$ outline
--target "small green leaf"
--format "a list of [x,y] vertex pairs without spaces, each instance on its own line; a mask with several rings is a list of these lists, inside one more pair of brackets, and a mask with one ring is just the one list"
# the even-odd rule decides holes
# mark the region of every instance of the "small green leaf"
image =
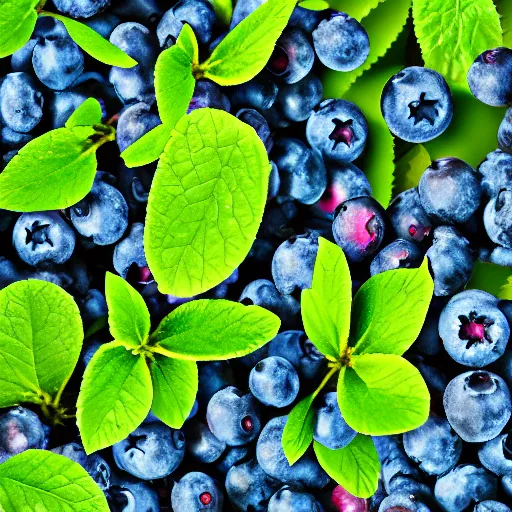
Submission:
[[503,299],[507,297],[502,296],[503,291],[502,289],[511,275],[511,269],[508,267],[503,267],[492,263],[488,263],[477,260],[473,269],[473,272],[470,280],[465,289],[477,289],[485,291]]
[[315,441],[313,447],[319,463],[329,476],[351,494],[360,498],[368,498],[372,496],[377,489],[380,470],[380,462],[373,441],[371,437],[358,434],[350,444],[344,448],[336,450],[332,450]]
[[153,398],[152,411],[159,419],[169,426],[177,429],[181,428],[188,417],[194,404],[198,388],[198,371],[196,362],[174,359],[158,355],[155,355],[150,367],[153,385]]
[[233,12],[233,0],[212,0],[215,13],[217,20],[224,25],[227,26],[230,24]]
[[300,8],[301,7],[310,10],[319,11],[327,9],[330,7],[328,2],[324,0],[304,0],[298,4]]
[[348,14],[352,17],[360,21],[361,20],[370,14],[370,10],[371,11],[379,6],[384,0],[329,0],[330,7],[335,10],[341,11]]
[[88,98],[72,113],[65,125],[65,127],[70,129],[79,126],[93,126],[101,123],[103,114],[100,103],[94,98]]
[[195,81],[193,74],[193,67],[198,64],[198,44],[194,33],[191,27],[185,24],[181,30],[176,44],[162,52],[158,58],[155,69],[155,87],[157,102],[160,118],[168,128],[173,128],[182,116],[186,114],[193,96]]
[[29,449],[7,460],[0,465],[0,510],[7,512],[27,512],[31,511],[44,512],[108,512],[109,508],[104,494],[92,478],[82,466],[68,458],[50,451]]
[[38,393],[43,392],[53,398],[70,377],[78,360],[82,346],[83,330],[79,310],[73,298],[58,286],[48,282],[36,280],[26,280],[14,283],[3,289],[0,294],[0,407],[6,407],[24,402],[38,402]]
[[342,367],[338,383],[338,401],[344,419],[353,429],[361,433],[371,435],[386,435],[402,433],[419,427],[428,419],[430,400],[428,389],[419,371],[410,363],[398,355],[388,354],[366,354],[352,357],[352,367]]
[[395,173],[395,178],[393,191],[393,195],[395,196],[406,190],[416,187],[423,173],[431,163],[430,155],[422,144],[414,144],[411,149],[400,158],[396,164]]
[[204,76],[223,86],[240,84],[248,81],[262,71],[274,50],[275,43],[286,26],[296,4],[296,0],[268,0],[232,29],[214,50],[208,60],[200,65],[200,69],[204,72]]
[[512,3],[508,0],[497,0],[496,3],[499,15],[501,16],[501,24],[503,32],[503,44],[505,47],[512,48]]
[[28,42],[34,30],[37,19],[37,15],[36,8],[40,2],[39,0],[2,0],[0,8],[0,58],[6,57],[14,53]]
[[124,439],[140,425],[150,411],[153,395],[150,371],[143,356],[135,356],[118,342],[112,342],[102,346],[95,354],[85,371],[77,403],[77,421],[85,451],[89,454],[112,445]]
[[85,197],[92,187],[97,167],[96,150],[103,143],[115,137],[115,130],[108,133],[99,133],[99,130],[112,130],[102,125],[95,125],[95,127],[79,126],[71,128],[60,128],[49,132],[33,140],[23,147],[11,161],[0,175],[0,208],[8,210],[27,212],[63,209],[70,207]]
[[198,361],[209,360],[223,360],[243,356],[259,348],[276,336],[280,326],[279,317],[267,310],[258,306],[245,306],[239,303],[226,300],[213,300],[201,299],[185,303],[169,314],[160,324],[151,337],[151,341],[164,348],[170,356],[182,359]]
[[138,64],[135,60],[85,24],[61,15],[44,11],[41,16],[50,16],[62,22],[66,28],[69,35],[79,47],[95,59],[105,64],[122,68],[132,68]]
[[325,239],[320,237],[318,253],[315,264],[311,289],[303,290],[301,298],[302,316],[305,330],[309,338],[322,353],[333,360],[338,360],[343,353],[347,344],[350,326],[351,305],[352,297],[352,286],[350,272],[346,258],[341,248]]
[[168,125],[160,124],[148,132],[132,144],[121,153],[121,156],[124,160],[127,167],[132,168],[147,165],[158,160],[163,152],[171,137],[172,127]]
[[214,109],[198,109],[181,119],[175,127],[172,137],[160,159],[149,196],[144,242],[147,261],[161,292],[181,297],[189,297],[206,291],[229,277],[244,260],[253,244],[262,218],[267,196],[269,169],[268,155],[261,140],[251,127],[225,112]]
[[511,300],[512,302],[512,276],[511,274],[508,278],[506,283],[502,285],[500,291],[498,295],[499,298],[503,300]]
[[424,62],[426,67],[434,69],[443,75],[449,83],[466,83],[466,74],[475,58],[484,51],[502,45],[502,33],[498,14],[492,0],[413,0],[413,13],[416,35],[421,48]]
[[354,297],[351,338],[355,346],[355,354],[380,353],[402,355],[413,343],[417,339],[425,320],[433,292],[433,282],[428,269],[428,262],[426,257],[419,269],[400,269],[387,271],[373,276],[363,284]]
[[147,307],[141,295],[126,281],[121,277],[108,272],[106,274],[105,294],[108,307],[108,318],[110,333],[115,340],[129,346],[136,348],[146,341],[150,331],[151,326],[150,315]]
[[315,412],[311,407],[317,393],[314,393],[306,397],[296,404],[289,414],[282,436],[282,447],[289,464],[292,465],[300,459],[307,450],[313,440]]

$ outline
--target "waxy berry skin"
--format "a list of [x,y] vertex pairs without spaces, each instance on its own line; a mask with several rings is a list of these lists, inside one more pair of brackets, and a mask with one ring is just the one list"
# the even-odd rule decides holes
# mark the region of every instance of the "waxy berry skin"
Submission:
[[498,194],[500,190],[507,187],[512,181],[512,154],[506,152],[498,149],[488,154],[485,160],[478,166],[478,171],[482,177],[481,182],[483,194],[489,200]]
[[171,496],[171,502],[174,512],[199,512],[203,511],[222,512],[223,510],[224,497],[221,489],[216,481],[207,474],[200,472],[191,472],[186,474],[173,486]]
[[482,465],[487,469],[498,476],[502,476],[506,474],[512,473],[512,436],[506,433],[488,441],[482,446],[478,452],[478,457]]
[[413,242],[405,240],[398,239],[385,247],[375,256],[370,265],[370,272],[372,276],[385,271],[401,268],[416,268],[420,266],[423,259],[423,255],[418,245]]
[[486,231],[490,239],[495,243],[507,249],[512,249],[512,185],[507,188],[501,189],[498,193],[487,205],[484,212],[484,223]]

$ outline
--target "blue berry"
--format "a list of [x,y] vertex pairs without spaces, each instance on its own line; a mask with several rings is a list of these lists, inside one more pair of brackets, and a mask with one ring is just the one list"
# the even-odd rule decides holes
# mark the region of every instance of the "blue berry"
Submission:
[[240,0],[237,1],[233,10],[233,13],[230,25],[230,31],[236,26],[265,2],[265,0]]
[[435,138],[444,132],[450,123],[453,115],[453,106],[450,90],[443,77],[435,71],[427,68],[414,66],[406,68],[391,78],[384,87],[381,99],[381,110],[388,127],[393,134],[406,141],[416,143],[426,142]]
[[268,153],[271,151],[274,142],[272,134],[265,118],[256,110],[246,108],[240,110],[236,113],[236,117],[253,128],[263,143]]
[[19,280],[21,280],[21,276],[13,263],[13,262],[2,256],[0,256],[0,290],[13,283]]
[[247,458],[250,452],[250,448],[247,446],[241,446],[237,447],[227,447],[221,457],[216,461],[215,466],[216,470],[220,472],[221,474],[226,475],[231,468],[236,465],[239,464]]
[[53,0],[53,3],[58,11],[73,18],[89,18],[97,14],[108,7],[112,0]]
[[332,12],[330,19],[321,21],[312,34],[315,51],[320,61],[327,67],[334,70],[346,72],[354,70],[364,64],[370,52],[370,43],[367,32],[359,22],[343,12]]
[[121,18],[133,20],[151,27],[155,27],[162,15],[162,11],[160,8],[158,0],[124,0],[121,2],[113,2],[112,8],[112,12]]
[[116,139],[120,152],[124,150],[161,123],[159,117],[150,111],[150,106],[144,103],[137,103],[126,108],[119,117],[116,134]]
[[147,262],[145,256],[143,242],[144,225],[141,223],[134,223],[131,227],[128,236],[118,243],[114,249],[113,262],[114,267],[118,274],[125,279],[127,278],[130,268],[134,265],[139,268],[147,267]]
[[505,248],[498,246],[493,249],[493,250],[489,257],[489,261],[494,264],[506,267],[512,267],[512,249]]
[[305,491],[299,487],[296,488],[285,485],[274,494],[270,500],[268,506],[268,512],[287,512],[291,511],[298,512],[320,512],[324,511],[313,495]]
[[79,92],[73,91],[64,91],[62,92],[54,93],[49,100],[49,105],[51,124],[52,128],[55,129],[63,127],[71,115],[87,98],[87,96]]
[[80,309],[84,326],[87,328],[93,325],[97,321],[101,319],[106,319],[108,311],[106,300],[103,294],[98,289],[89,289],[86,295],[81,302]]
[[422,261],[423,257],[422,253],[418,245],[413,242],[406,240],[398,239],[385,247],[375,256],[370,265],[370,272],[372,276],[385,271],[401,268],[415,268],[419,267]]
[[301,28],[303,30],[308,33],[311,33],[318,25],[324,16],[324,11],[316,11],[298,6],[297,6],[292,13],[288,23],[289,26]]
[[328,99],[323,101],[309,119],[306,128],[306,137],[310,145],[322,154],[327,159],[343,163],[351,162],[358,158],[363,152],[368,135],[368,128],[366,120],[360,109],[354,104],[346,100],[334,99]]
[[171,495],[171,501],[173,512],[198,512],[203,511],[222,512],[224,497],[222,491],[216,482],[209,476],[201,472],[189,472],[182,477],[173,487]]
[[482,465],[487,469],[498,476],[502,476],[506,474],[512,473],[512,436],[509,434],[502,434],[486,442],[480,449],[478,453],[478,457]]
[[[38,41],[37,40],[34,33],[32,38],[22,47],[13,54],[11,58],[11,67],[13,72],[32,72],[32,58],[33,50]],[[39,18],[38,21],[42,19],[45,18]]]
[[419,500],[416,495],[405,492],[394,492],[385,498],[381,503],[378,509],[378,512],[433,512],[433,509],[429,508],[429,506],[425,504],[420,495]]
[[500,150],[495,150],[487,155],[486,159],[482,162],[478,168],[478,170],[482,177],[481,182],[483,193],[490,199],[498,194],[500,190],[512,182],[512,154],[510,154]]
[[506,113],[504,118],[500,125],[498,132],[498,142],[500,149],[507,152],[512,153],[512,108],[509,108]]
[[276,101],[276,105],[285,118],[294,122],[299,122],[307,120],[313,112],[314,108],[318,106],[322,99],[322,83],[316,76],[311,73],[293,84],[285,84],[279,87],[279,91]]
[[10,148],[15,149],[20,149],[24,146],[34,138],[32,135],[25,133],[21,133],[17,132],[6,126],[1,129],[1,143]]
[[127,478],[120,479],[116,479],[116,483],[108,488],[105,493],[109,507],[112,512],[158,512],[160,509],[158,497],[158,493],[149,486],[145,482],[129,478],[127,474]]
[[108,40],[115,27],[121,23],[120,19],[117,16],[110,12],[103,12],[95,15],[83,21],[83,23],[90,27],[96,32],[106,39]]
[[486,104],[493,106],[506,106],[512,104],[512,50],[504,47],[500,47],[483,52],[477,57],[467,73],[467,80],[471,91],[476,98]]
[[279,89],[275,82],[271,79],[269,75],[265,73],[261,73],[251,80],[242,84],[238,85],[234,88],[231,96],[231,100],[234,106],[239,107],[243,106],[253,108],[262,111],[271,108],[276,100]]
[[213,83],[202,80],[198,80],[195,85],[194,92],[187,113],[189,113],[200,108],[216,108],[221,110],[230,111],[230,102],[226,95],[224,95],[220,88]]
[[473,512],[512,512],[512,510],[508,506],[503,503],[493,500],[486,500],[479,503],[474,508]]
[[512,186],[500,190],[497,194],[486,206],[484,212],[484,221],[485,229],[490,239],[495,243],[508,249],[512,249]]
[[201,408],[205,408],[212,397],[216,392],[231,385],[234,385],[235,381],[234,374],[229,362],[225,361],[213,361],[211,362],[203,362],[198,365],[199,382],[197,398]]
[[205,423],[193,420],[185,423],[184,430],[185,428],[186,447],[187,453],[191,455],[194,459],[201,463],[210,463],[214,462],[220,458],[226,448],[226,443],[216,438]]

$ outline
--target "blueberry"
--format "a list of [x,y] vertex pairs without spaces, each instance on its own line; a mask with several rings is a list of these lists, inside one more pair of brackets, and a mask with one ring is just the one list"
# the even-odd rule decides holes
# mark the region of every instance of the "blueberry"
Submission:
[[279,176],[279,171],[275,162],[271,161],[271,170],[269,178],[268,192],[267,197],[267,201],[274,199],[278,195],[281,183],[280,174]]
[[397,492],[391,494],[382,501],[378,509],[378,512],[434,512],[430,507],[421,501],[421,496],[419,500],[415,495],[404,492]]
[[373,255],[377,252],[384,238],[386,229],[385,212],[379,204],[372,197],[358,197],[344,202],[338,206],[334,214],[333,231],[334,240],[343,250],[349,262],[360,262]]
[[437,480],[434,491],[436,499],[446,512],[460,512],[463,510],[471,510],[472,506],[481,501],[496,498],[497,482],[495,477],[484,469],[470,464],[458,466]]
[[268,506],[268,512],[287,512],[291,511],[298,512],[321,512],[324,510],[312,494],[306,492],[300,487],[296,488],[285,485],[275,493],[270,500]]
[[272,148],[274,143],[272,134],[265,118],[256,110],[247,108],[239,110],[236,114],[236,117],[253,128],[263,143],[268,153]]
[[300,385],[299,378],[295,369],[291,363],[285,359],[281,357],[272,356],[259,361],[250,372],[249,381],[249,387],[253,395],[261,402],[265,405],[280,408],[285,407],[293,403],[298,394]]
[[495,150],[487,155],[486,159],[482,162],[478,168],[478,170],[482,177],[481,183],[483,192],[489,200],[490,199],[497,195],[502,188],[506,188],[512,181],[512,154],[510,154],[500,150]]
[[147,267],[147,262],[145,256],[143,242],[144,225],[141,223],[134,223],[131,227],[128,236],[118,243],[114,249],[113,262],[114,267],[120,276],[126,279],[131,268],[135,265],[138,269]]
[[90,289],[82,300],[80,309],[84,326],[87,328],[91,327],[95,322],[102,319],[106,319],[108,311],[106,300],[103,294],[98,289]]
[[506,113],[504,118],[500,125],[498,132],[498,142],[500,149],[507,152],[512,153],[512,108],[509,108]]
[[[11,67],[13,72],[32,72],[32,58],[33,50],[37,42],[34,34],[30,40],[23,46],[12,55],[11,60]],[[41,19],[39,17],[38,21]]]
[[53,3],[58,11],[73,18],[89,18],[97,14],[108,7],[112,0],[53,0]]
[[376,444],[382,466],[382,476],[386,492],[390,493],[401,490],[406,486],[410,485],[410,481],[415,481],[420,480],[420,473],[417,468],[407,456],[401,444],[395,441],[390,441],[389,446],[383,449],[378,447],[378,440]]
[[87,96],[79,92],[73,91],[65,91],[61,92],[57,92],[52,95],[49,100],[50,121],[53,129],[62,128],[71,115],[87,98]]
[[121,23],[120,19],[112,13],[108,12],[104,13],[97,14],[85,20],[84,23],[85,24],[96,32],[100,34],[104,38],[108,40],[115,27]]
[[279,91],[278,87],[268,74],[261,73],[249,81],[239,85],[233,88],[231,99],[234,106],[239,107],[243,106],[261,110],[266,110],[273,106]]
[[268,71],[277,77],[286,84],[293,84],[301,80],[311,71],[314,61],[314,52],[306,33],[302,29],[290,27],[285,29],[277,41],[273,52],[267,65]]
[[158,0],[124,0],[121,2],[113,2],[112,10],[114,14],[122,18],[131,19],[151,27],[156,26],[158,21],[162,15]]
[[385,271],[401,268],[418,268],[421,264],[423,257],[422,253],[418,245],[413,242],[406,240],[398,239],[385,247],[375,256],[370,265],[370,272],[372,276]]
[[202,44],[206,44],[212,39],[212,31],[216,20],[214,11],[212,6],[208,1],[202,0],[181,0],[174,5],[171,9],[173,15],[177,20],[183,24],[187,24],[191,26],[198,40]]
[[368,126],[364,115],[356,105],[346,100],[334,99],[328,99],[323,101],[309,119],[306,128],[306,137],[310,145],[328,159],[343,163],[351,162],[360,156],[364,149],[368,135]]
[[10,148],[15,149],[20,149],[24,146],[34,138],[32,135],[25,133],[21,133],[17,132],[6,126],[1,129],[1,143]]
[[465,442],[485,442],[499,435],[511,416],[512,406],[509,389],[501,378],[495,374],[480,370],[464,373],[452,379],[445,390],[443,402],[447,418],[451,426]]
[[473,512],[511,512],[512,510],[508,506],[503,503],[497,501],[491,500],[486,500],[479,503],[474,508]]
[[318,250],[318,239],[319,233],[315,231],[310,231],[302,235],[293,236],[279,246],[274,255],[272,262],[272,274],[275,285],[279,292],[285,294],[290,294],[297,290],[302,290],[311,287],[313,272],[314,267]]
[[42,94],[32,77],[26,73],[10,73],[4,77],[0,87],[0,111],[2,119],[6,126],[17,132],[26,133],[34,129],[39,123],[43,116],[43,108],[44,99]]
[[292,84],[284,84],[280,86],[276,101],[277,106],[286,119],[295,122],[299,122],[307,120],[312,113],[315,107],[319,105],[322,99],[322,84],[319,78],[311,73],[300,80]]
[[300,28],[306,32],[311,33],[318,25],[324,16],[324,12],[320,11],[316,11],[304,8],[297,6],[292,13],[288,23],[289,26],[296,27]]
[[193,420],[185,423],[186,450],[194,459],[201,463],[212,463],[219,459],[226,448],[226,443],[216,438],[205,423]]
[[222,512],[224,497],[222,491],[216,482],[209,476],[201,472],[189,472],[182,477],[173,487],[171,495],[171,501],[173,512],[194,512],[205,511]]
[[108,245],[116,243],[123,235],[127,228],[128,224],[128,206],[122,194],[114,187],[97,177],[89,194],[82,200],[70,208],[70,218],[76,230],[83,236],[91,239],[96,245]]
[[317,28],[313,32],[313,41],[316,54],[321,62],[327,67],[334,70],[347,72],[352,71],[364,64],[370,52],[370,44],[367,32],[359,22],[343,12],[332,12],[330,19],[321,21]]
[[4,412],[0,417],[0,463],[4,462],[11,457],[28,449],[46,449],[49,441],[49,427],[43,424],[35,413],[28,409],[21,407],[17,407]]
[[493,250],[489,257],[489,261],[494,264],[506,267],[512,267],[512,249],[508,249],[503,247],[497,246]]
[[469,291],[464,291],[453,297],[443,310],[439,320],[439,334],[448,353],[455,361],[463,365],[473,367],[483,367],[493,362],[503,355],[510,336],[510,328],[505,315],[497,308],[497,302],[479,300]]
[[144,482],[137,480],[125,478],[124,480],[117,479],[116,484],[109,487],[105,492],[109,507],[112,512],[158,512],[160,509],[158,497],[158,493],[150,487]]
[[213,361],[211,362],[207,362],[199,363],[198,368],[199,382],[197,398],[201,407],[205,408],[212,397],[216,392],[235,383],[234,373],[228,361]]
[[154,423],[150,424],[142,424],[131,434],[126,439],[115,444],[112,449],[115,462],[119,468],[143,480],[151,480],[166,477],[176,470],[184,458],[185,446],[185,437],[181,431],[172,429],[161,423]]
[[461,235],[455,228],[448,226],[441,226],[435,229],[433,237],[433,244],[426,253],[433,273],[434,281],[434,294],[437,296],[447,296],[455,294],[463,288],[468,282],[471,276],[474,264],[473,257],[468,240]]
[[343,418],[339,407],[336,392],[325,392],[322,396],[319,402],[315,420],[314,433],[314,439],[331,450],[335,450],[343,448],[349,445],[358,433],[348,425]]
[[2,256],[0,256],[0,290],[13,283],[21,279],[21,276],[15,266],[13,262]]
[[478,453],[478,457],[482,465],[487,469],[498,476],[502,476],[506,474],[512,473],[512,434],[502,434],[486,442],[480,449]]
[[390,131],[398,137],[406,141],[416,143],[426,142],[435,138],[444,132],[450,123],[453,115],[453,107],[451,94],[448,85],[442,76],[434,70],[422,67],[413,66],[404,69],[389,79],[384,88],[381,99],[381,110]]
[[295,199],[304,204],[312,204],[318,201],[324,192],[327,184],[326,169],[322,158],[319,153],[307,147],[303,142],[298,139],[292,138],[281,138],[276,141],[272,154],[272,158],[277,166],[281,180],[280,194],[290,196]]
[[512,249],[512,186],[500,190],[497,194],[486,206],[484,212],[484,221],[485,229],[490,239],[495,243],[508,249]]
[[228,471],[225,482],[226,492],[231,503],[239,510],[255,512],[267,512],[267,504],[272,495],[278,490],[281,485],[279,481],[267,475],[255,459],[252,459],[247,462],[235,465]]
[[216,461],[215,466],[216,470],[220,472],[221,474],[226,475],[231,468],[245,460],[248,456],[250,451],[248,446],[241,446],[237,447],[227,447],[221,457]]
[[471,91],[476,98],[486,104],[493,106],[506,106],[512,104],[512,50],[504,47],[500,47],[483,52],[477,57],[467,73],[467,80]]
[[502,478],[501,482],[501,486],[503,490],[503,491],[508,498],[512,498],[512,474],[507,474]]
[[265,0],[238,0],[235,5],[230,25],[230,31],[236,26],[265,2]]
[[224,95],[220,88],[213,83],[202,80],[197,80],[195,86],[193,96],[189,105],[188,113],[200,108],[214,108],[227,111],[230,111],[230,102],[226,95]]
[[285,483],[302,485],[313,488],[320,489],[324,487],[328,484],[330,479],[319,465],[314,455],[307,453],[300,458],[293,466],[290,466],[285,455],[281,444],[283,431],[287,420],[287,416],[281,416],[272,419],[265,425],[258,439],[256,453],[258,462],[262,468],[268,475]]
[[230,446],[239,446],[247,444],[256,438],[260,431],[261,427],[258,404],[255,398],[249,393],[245,395],[232,385],[214,394],[208,403],[206,417],[209,427],[213,435]]
[[150,106],[144,103],[137,103],[126,108],[121,114],[119,118],[116,134],[116,138],[119,149],[121,152],[131,145],[151,130],[161,123],[158,116],[150,112]]
[[58,212],[44,212],[24,213],[18,219],[13,230],[13,244],[20,258],[31,266],[47,266],[53,264],[61,264],[70,259],[75,247],[75,233]]

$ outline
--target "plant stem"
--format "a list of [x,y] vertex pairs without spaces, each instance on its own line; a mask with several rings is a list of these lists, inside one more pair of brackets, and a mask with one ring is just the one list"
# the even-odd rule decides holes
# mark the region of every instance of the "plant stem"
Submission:
[[333,366],[330,370],[326,375],[313,394],[315,398],[320,392],[327,384],[334,374],[338,372],[340,368],[337,366]]

